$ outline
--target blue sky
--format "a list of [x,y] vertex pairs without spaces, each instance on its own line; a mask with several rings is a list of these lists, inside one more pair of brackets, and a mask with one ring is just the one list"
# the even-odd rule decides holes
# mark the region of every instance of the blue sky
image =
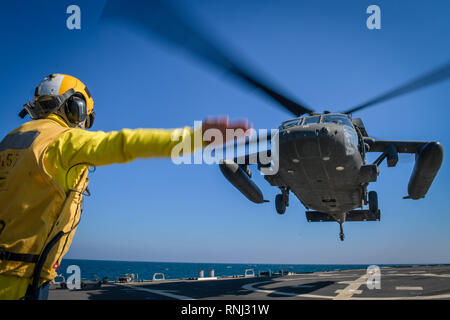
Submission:
[[[175,165],[168,159],[137,160],[131,163],[98,168],[90,177],[91,197],[85,200],[83,216],[67,258],[151,261],[265,263],[450,263],[450,212],[447,198],[450,185],[450,168],[446,157],[441,169],[426,198],[418,201],[403,200],[414,162],[400,162],[396,168],[388,168],[383,163],[379,180],[368,189],[378,191],[382,222],[344,224],[346,241],[338,241],[338,223],[307,223],[302,205],[293,197],[285,215],[276,214],[273,201],[278,189],[269,186],[254,168],[254,179],[270,203],[259,205],[250,202],[225,180],[217,166],[201,165]],[[171,128],[189,125],[210,115],[228,115],[232,118],[248,118],[256,128],[274,128],[291,116],[261,95],[241,85],[225,74],[150,37],[143,37],[126,28],[100,24],[99,18],[105,1],[53,1],[45,0],[3,4],[0,11],[0,89],[1,101],[0,134],[5,135],[23,122],[17,115],[23,103],[31,99],[36,86],[45,75],[56,72],[74,75],[85,83],[93,95],[97,117],[93,130],[109,131],[124,128]],[[350,0],[342,1],[192,0],[176,2],[187,15],[194,15],[209,33],[218,33],[242,57],[286,92],[320,111],[347,109],[450,60],[449,1],[376,1]],[[369,134],[381,139],[439,140],[447,151],[450,144],[449,130],[450,80],[363,111],[353,115],[362,117]],[[367,30],[365,9],[373,3],[381,7],[382,30]],[[72,4],[80,5],[82,30],[68,30],[66,8]]]

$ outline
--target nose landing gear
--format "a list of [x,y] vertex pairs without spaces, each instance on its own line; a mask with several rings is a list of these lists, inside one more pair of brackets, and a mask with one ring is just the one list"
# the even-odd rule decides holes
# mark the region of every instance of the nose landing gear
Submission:
[[343,241],[344,241],[344,234],[343,229],[342,222],[339,222],[340,230],[339,237],[340,235],[340,240]]

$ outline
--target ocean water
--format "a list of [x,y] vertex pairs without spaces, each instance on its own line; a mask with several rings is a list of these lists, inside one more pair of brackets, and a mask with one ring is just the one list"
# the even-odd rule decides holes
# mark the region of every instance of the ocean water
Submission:
[[[66,278],[72,273],[67,273],[67,268],[71,265],[77,265],[80,269],[82,279],[91,280],[102,279],[107,276],[109,281],[113,281],[122,276],[133,273],[140,280],[151,280],[155,273],[163,273],[166,279],[176,279],[197,277],[199,270],[204,270],[204,276],[209,276],[209,269],[214,269],[215,276],[224,276],[243,275],[246,269],[253,269],[256,275],[262,271],[280,272],[280,270],[304,273],[311,272],[341,270],[352,269],[365,269],[369,265],[318,265],[296,264],[248,264],[204,263],[185,263],[163,262],[143,262],[121,261],[91,260],[71,259],[63,259],[57,272]],[[389,265],[379,265],[380,267]]]

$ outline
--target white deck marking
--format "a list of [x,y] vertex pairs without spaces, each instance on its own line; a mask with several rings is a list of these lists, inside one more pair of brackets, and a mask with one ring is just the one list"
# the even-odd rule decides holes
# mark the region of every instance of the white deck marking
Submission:
[[[134,286],[122,285],[135,290],[143,291],[151,293],[168,297],[179,300],[197,300],[194,298],[181,295],[174,294],[167,291],[161,290],[155,290],[141,287],[137,286]],[[170,291],[174,291],[172,290],[170,290]]]
[[[284,292],[275,290],[271,290],[255,288],[254,286],[266,283],[269,284],[273,284],[273,281],[265,281],[253,283],[242,286],[243,289],[249,290],[262,293],[272,294],[276,294],[294,297],[305,298],[334,299],[340,296],[342,297],[347,296],[349,300],[418,300],[441,299],[450,299],[450,293],[435,295],[412,296],[384,297],[353,297],[354,294],[358,294],[363,290],[358,290],[361,285],[364,284],[367,279],[368,275],[364,275],[358,279],[351,281],[339,281],[338,284],[346,284],[349,286],[343,290],[337,290],[338,296],[330,296],[310,294],[297,294],[290,292]],[[420,276],[439,277],[450,278],[450,274],[446,274],[420,273]],[[301,277],[303,278],[285,279],[279,279],[278,282],[305,280],[311,280],[312,277]],[[415,276],[412,274],[384,274],[384,276],[392,277],[401,276]],[[410,288],[418,289],[420,287],[408,287]],[[402,288],[408,288],[406,287],[399,287]]]
[[[242,286],[243,289],[249,290],[262,293],[268,293],[297,297],[309,298],[328,299],[334,299],[334,296],[317,295],[309,294],[301,294],[297,295],[293,293],[277,291],[275,290],[267,290],[255,288],[252,286],[257,285],[264,283],[269,283],[272,281],[263,281]],[[417,300],[440,299],[450,299],[450,294],[443,294],[441,295],[421,296],[399,297],[350,297],[349,300]]]
[[422,291],[423,289],[423,287],[419,286],[413,287],[399,286],[395,287],[396,290],[404,290],[415,291],[419,291],[417,290]]
[[441,295],[421,296],[400,297],[366,297],[353,297],[349,299],[351,300],[419,300],[440,299],[450,299],[450,294],[443,294]]
[[405,276],[410,277],[415,275],[419,276],[436,277],[450,278],[450,274],[441,274],[425,273],[413,274],[415,273],[402,274],[398,273],[400,274],[384,274],[384,276]]
[[428,273],[419,274],[422,276],[437,277],[439,277],[450,278],[450,274],[438,274]]
[[273,290],[268,290],[255,288],[254,286],[257,285],[264,283],[272,283],[272,281],[261,281],[263,282],[259,282],[247,284],[242,286],[242,288],[248,290],[262,293],[282,295],[296,297],[312,298],[327,299],[331,299],[334,297],[330,296],[328,296],[309,294],[298,294],[290,292],[285,292]]
[[358,290],[360,286],[366,283],[366,281],[370,275],[368,274],[364,274],[359,278],[353,281],[349,281],[347,287],[342,290],[337,290],[334,292],[339,294],[337,296],[332,299],[336,300],[347,300],[351,298],[354,294],[361,294],[363,290]]
[[[347,298],[341,298],[344,299],[344,300],[350,298],[352,295],[357,294],[362,294],[363,292],[363,290],[351,289],[339,289],[335,291],[335,293],[342,294],[342,296],[347,296],[345,295],[352,294]],[[336,296],[335,300],[339,300],[341,299],[337,298],[339,296]]]
[[[293,297],[321,299],[334,299],[338,300],[342,299],[357,300],[415,300],[438,299],[450,299],[450,294],[445,294],[425,296],[392,297],[353,297],[353,295],[362,293],[362,290],[358,290],[360,286],[365,284],[369,275],[366,274],[353,281],[341,281],[336,283],[341,284],[347,284],[348,286],[341,290],[336,290],[337,296],[331,296],[311,294],[298,294],[291,292],[284,292],[275,290],[254,288],[254,286],[265,283],[269,284],[273,284],[273,280],[252,283],[244,285],[240,288],[247,290],[269,294],[275,294]],[[198,300],[191,297],[170,293],[169,291],[175,292],[172,290],[154,290],[141,287],[121,284],[125,287],[132,289],[143,291],[176,299],[183,300]],[[420,276],[440,277],[449,278],[450,274],[445,274],[421,273]],[[276,282],[282,282],[304,280],[312,280],[313,276],[309,277],[306,277],[290,279],[280,279]],[[423,287],[396,287],[397,290],[423,290]],[[401,274],[385,274],[385,276],[414,276],[411,274]],[[307,288],[314,285],[308,284],[294,286]],[[342,278],[353,277],[353,275],[337,275]]]

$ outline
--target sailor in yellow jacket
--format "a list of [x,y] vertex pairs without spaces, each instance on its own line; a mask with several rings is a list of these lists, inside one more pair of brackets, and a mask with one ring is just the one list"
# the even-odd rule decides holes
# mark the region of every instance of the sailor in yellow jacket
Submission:
[[[89,167],[129,162],[137,158],[162,157],[170,157],[172,148],[179,143],[190,142],[189,150],[193,149],[193,137],[197,130],[217,129],[224,133],[227,128],[247,130],[246,121],[229,124],[227,119],[206,120],[200,128],[192,129],[188,127],[176,129],[141,129],[106,132],[84,130],[91,127],[95,118],[94,103],[89,91],[83,83],[72,76],[60,74],[52,74],[42,80],[36,90],[33,102],[26,104],[21,116],[30,115],[33,121],[27,122],[8,134],[0,143],[0,299],[46,299],[48,294],[48,283],[54,279],[61,260],[68,250],[81,217],[83,195],[87,191]],[[172,139],[173,136],[182,137],[178,140]]]

